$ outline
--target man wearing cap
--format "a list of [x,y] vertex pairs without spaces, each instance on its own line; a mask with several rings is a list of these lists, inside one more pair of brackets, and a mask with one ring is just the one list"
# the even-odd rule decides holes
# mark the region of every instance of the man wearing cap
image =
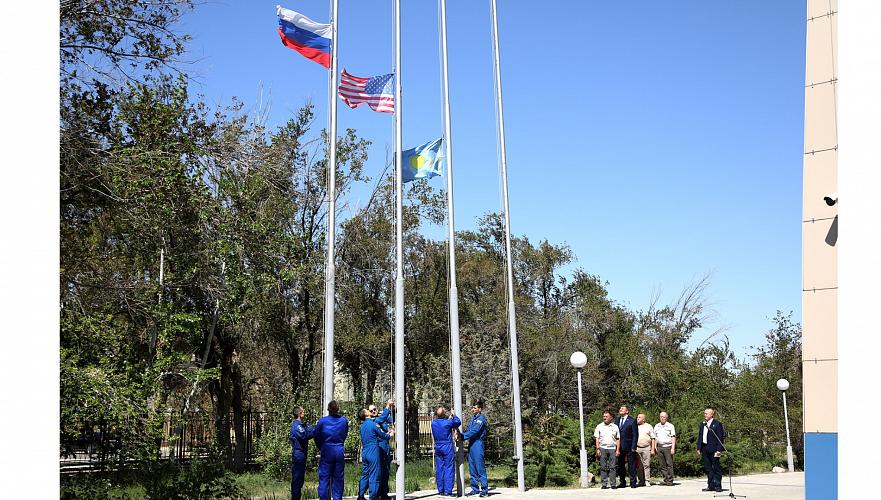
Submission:
[[488,485],[484,460],[484,443],[487,431],[487,422],[485,416],[481,414],[484,404],[482,400],[478,400],[471,408],[473,415],[468,427],[463,434],[463,438],[469,442],[468,458],[472,492],[469,494],[474,495],[479,493],[480,497],[486,497],[488,494]]
[[655,452],[659,457],[663,479],[661,485],[668,486],[673,486],[673,455],[675,454],[676,442],[676,433],[674,425],[668,421],[669,418],[667,412],[661,412],[659,416],[660,422],[654,426],[655,440]]

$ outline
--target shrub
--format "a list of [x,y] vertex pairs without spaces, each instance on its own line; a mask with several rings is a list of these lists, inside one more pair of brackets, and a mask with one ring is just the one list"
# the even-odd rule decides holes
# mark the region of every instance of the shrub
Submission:
[[150,463],[145,467],[143,481],[147,497],[151,499],[185,500],[190,499],[241,498],[242,496],[236,483],[234,475],[226,471],[219,454],[213,452],[206,458],[193,460],[188,464],[170,461]]
[[62,477],[61,483],[60,494],[61,500],[75,500],[79,499],[98,500],[119,500],[129,498],[126,494],[118,491],[114,491],[114,487],[110,480],[105,478],[88,475],[77,475],[75,476]]
[[[530,487],[543,487],[547,485],[564,486],[571,484],[577,479],[579,471],[579,459],[580,441],[578,420],[554,415],[538,416],[536,422],[528,428],[525,438],[526,444],[524,452],[526,462],[524,469],[526,485]],[[504,479],[507,485],[516,484],[516,468]]]
[[291,446],[289,442],[287,434],[281,435],[277,432],[267,432],[260,437],[256,442],[256,449],[258,454],[256,460],[262,473],[272,478],[284,481],[290,481],[291,477]]

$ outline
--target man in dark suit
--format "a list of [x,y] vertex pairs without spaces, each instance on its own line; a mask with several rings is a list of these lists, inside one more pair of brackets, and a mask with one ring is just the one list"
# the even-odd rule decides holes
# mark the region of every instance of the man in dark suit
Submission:
[[713,407],[707,407],[704,412],[705,421],[699,425],[697,441],[697,449],[702,458],[702,463],[708,478],[708,486],[701,491],[712,491],[721,492],[722,470],[721,472],[720,458],[723,450],[724,434],[724,429],[721,423],[713,417],[715,413]]
[[[629,416],[629,409],[627,405],[622,405],[619,409],[619,416],[614,423],[619,427],[620,435],[620,454],[617,458],[617,469],[616,474],[620,479],[619,488],[626,487],[626,482],[625,477],[629,475],[631,488],[638,487],[636,473],[636,449],[638,437],[638,431],[635,419]],[[625,472],[625,462],[627,471]]]

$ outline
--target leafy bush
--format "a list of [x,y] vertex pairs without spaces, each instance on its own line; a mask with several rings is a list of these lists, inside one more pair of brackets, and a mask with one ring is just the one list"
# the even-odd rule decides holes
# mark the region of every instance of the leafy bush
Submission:
[[288,440],[288,434],[283,435],[276,432],[267,432],[260,437],[256,442],[257,456],[256,460],[262,473],[272,478],[285,481],[290,481],[291,477],[291,446]]
[[218,453],[212,453],[208,458],[192,460],[189,464],[183,464],[171,461],[157,462],[150,463],[145,467],[143,481],[147,497],[151,499],[185,500],[189,499],[242,498],[233,474],[226,471]]
[[109,479],[87,475],[77,475],[75,476],[62,477],[61,483],[60,494],[61,500],[76,500],[80,499],[95,500],[121,500],[129,497],[123,493],[115,490],[112,483]]

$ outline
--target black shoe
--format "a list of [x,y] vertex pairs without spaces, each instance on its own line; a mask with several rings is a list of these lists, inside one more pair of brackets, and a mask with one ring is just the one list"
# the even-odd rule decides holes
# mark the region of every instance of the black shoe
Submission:
[[488,493],[486,492],[481,492],[479,496],[482,497],[487,497],[488,495]]
[[603,489],[609,489],[609,486],[608,485],[604,485],[600,488]]
[[721,492],[724,490],[720,487],[718,487],[713,491],[717,492]]
[[612,490],[619,488],[613,485],[612,487],[611,485],[611,489],[614,489]]
[[715,488],[711,488],[707,487],[708,488],[704,488],[700,491],[706,492],[715,491]]

